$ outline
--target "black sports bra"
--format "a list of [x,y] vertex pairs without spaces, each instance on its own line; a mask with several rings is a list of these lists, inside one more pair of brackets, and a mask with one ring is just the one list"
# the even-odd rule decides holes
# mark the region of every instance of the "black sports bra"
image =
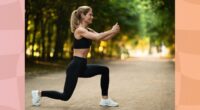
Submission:
[[[84,37],[80,38],[82,39],[77,39],[74,37],[75,38],[74,41],[73,48],[76,49],[89,48],[90,48],[92,42],[93,41]],[[91,31],[93,31],[89,28],[86,30]]]
[[77,39],[74,37],[75,38],[74,41],[73,48],[78,49],[85,48],[89,48],[92,42],[91,40],[83,37],[81,39]]

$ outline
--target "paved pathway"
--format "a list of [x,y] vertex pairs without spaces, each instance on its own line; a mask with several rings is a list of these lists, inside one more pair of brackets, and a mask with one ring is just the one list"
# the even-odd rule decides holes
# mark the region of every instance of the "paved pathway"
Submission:
[[109,66],[110,70],[110,84],[109,91],[110,97],[119,103],[121,105],[118,107],[100,107],[98,104],[100,100],[100,76],[84,79],[80,77],[77,86],[73,95],[70,100],[66,102],[52,99],[48,98],[42,98],[41,105],[40,107],[33,107],[31,104],[31,93],[30,95],[32,89],[49,90],[55,90],[62,91],[65,77],[65,70],[55,73],[27,78],[26,81],[26,96],[25,94],[26,101],[25,110],[175,110],[175,106],[174,102],[175,98],[175,90],[174,84],[175,86],[174,62],[167,60],[161,60],[149,59],[151,60],[145,59],[130,59],[126,61],[112,61],[104,65]]

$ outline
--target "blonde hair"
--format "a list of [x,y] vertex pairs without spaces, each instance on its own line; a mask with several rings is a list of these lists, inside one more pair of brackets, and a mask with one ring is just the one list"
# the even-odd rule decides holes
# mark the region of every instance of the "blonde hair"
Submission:
[[78,26],[79,25],[82,18],[81,19],[81,14],[82,14],[86,15],[89,11],[89,10],[93,9],[91,7],[87,6],[81,6],[79,7],[75,10],[73,11],[71,15],[70,22],[71,31],[73,34],[75,30]]

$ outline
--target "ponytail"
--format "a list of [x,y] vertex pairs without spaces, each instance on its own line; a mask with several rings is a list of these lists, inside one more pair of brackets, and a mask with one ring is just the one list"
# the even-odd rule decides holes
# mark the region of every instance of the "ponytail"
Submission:
[[71,15],[70,24],[71,31],[73,34],[75,30],[79,24],[79,20],[77,16],[77,10],[74,10]]

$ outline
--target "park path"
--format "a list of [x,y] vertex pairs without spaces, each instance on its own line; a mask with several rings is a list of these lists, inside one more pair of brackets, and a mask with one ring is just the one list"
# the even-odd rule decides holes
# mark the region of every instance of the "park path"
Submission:
[[65,74],[65,70],[57,72],[50,74],[43,75],[26,78],[25,97],[26,101],[25,102],[25,110],[175,110],[175,106],[174,102],[175,98],[175,83],[174,62],[170,60],[162,59],[129,59],[125,60],[110,61],[105,63],[102,65],[107,65],[110,69],[110,84],[109,91],[110,97],[119,103],[119,107],[101,107],[98,105],[101,97],[100,84],[100,76],[84,79],[79,77],[78,83],[73,95],[70,100],[66,102],[58,100],[47,98],[42,98],[40,107],[33,107],[31,104],[31,93],[30,95],[32,89],[47,90],[55,90],[62,91],[64,84]]

